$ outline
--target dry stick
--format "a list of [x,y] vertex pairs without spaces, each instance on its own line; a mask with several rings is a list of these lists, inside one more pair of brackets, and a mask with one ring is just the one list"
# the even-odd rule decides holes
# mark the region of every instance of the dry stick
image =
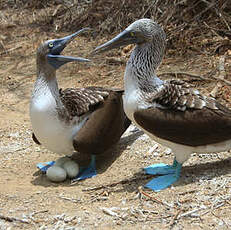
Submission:
[[[206,80],[211,81],[211,79],[203,77],[202,76],[187,72],[161,72],[157,75],[159,76],[164,75],[172,75],[176,76],[180,74],[183,75],[185,75],[201,79],[202,80]],[[231,86],[231,81],[227,81],[229,80],[219,78],[212,75],[211,77],[216,80],[219,81],[221,81],[227,85]]]
[[0,219],[2,219],[6,221],[11,222],[17,221],[23,223],[29,224],[30,222],[27,220],[20,219],[15,217],[11,217],[5,216],[0,214]]
[[176,71],[178,72],[162,72],[158,73],[158,76],[167,75],[175,75],[173,76],[182,75],[186,75],[192,77],[198,78],[202,80],[207,80],[211,81],[211,79],[203,77],[199,75],[187,72],[180,72]]
[[205,22],[202,23],[208,28],[217,36],[221,37],[216,31],[218,30],[216,29],[211,27]]
[[218,216],[212,212],[211,212],[213,216],[214,216],[220,220],[222,220],[222,221],[226,226],[227,227],[231,226],[222,218]]
[[231,198],[231,196],[228,197],[222,200],[224,201],[221,203],[220,203],[214,207],[213,205],[212,207],[212,205],[207,208],[208,210],[201,214],[200,216],[206,215],[208,213],[214,211],[214,210],[219,208],[225,205],[225,203],[228,203],[229,204],[228,200]]
[[[208,7],[201,11],[196,15],[188,22],[186,23],[184,23],[177,27],[177,29],[173,30],[173,31],[169,37],[170,40],[173,36],[174,38],[173,33],[174,32],[175,32],[183,30],[185,27],[194,22],[198,19],[211,8],[215,5],[215,1],[214,3],[211,3]],[[192,8],[194,7],[189,7],[189,9]],[[194,4],[197,5],[197,4],[198,3]],[[187,12],[186,10],[185,13]]]
[[223,38],[220,34],[216,33],[218,32],[222,32],[230,39],[231,34],[229,30],[224,29],[220,28],[218,28],[220,29],[209,26],[206,22],[203,22],[204,25],[212,31],[215,35],[220,37]]
[[[96,187],[92,187],[84,189],[81,190],[84,191],[96,191],[101,189],[110,188],[108,187],[113,187],[119,184],[125,184],[131,182],[132,182],[143,179],[148,179],[154,176],[150,175],[145,175],[144,178],[139,177],[139,178],[126,179],[116,182],[106,185],[101,185]],[[77,182],[74,182],[70,185],[73,185],[79,182],[78,180]]]
[[[229,24],[226,20],[221,11],[222,10],[217,9],[215,4],[214,3],[215,12],[218,16],[219,17],[222,19],[226,26],[227,26],[228,30],[230,30],[230,28]],[[209,5],[211,4],[211,3],[204,0],[201,0],[204,2]]]
[[193,18],[190,22],[194,22],[197,18],[198,19],[206,12],[211,8],[215,6],[216,3],[215,2],[211,3],[209,4],[211,5],[207,5],[209,6],[200,12],[195,16]]
[[227,85],[231,86],[231,81],[229,81],[225,79],[221,79],[218,77],[212,76],[210,76],[216,80],[221,81]]
[[142,16],[138,18],[143,18],[146,14],[153,6],[157,4],[159,0],[155,1],[157,2],[153,1],[151,5],[150,3],[150,6],[144,11],[146,12],[142,12],[140,16]]
[[32,216],[35,215],[42,213],[45,213],[50,211],[48,210],[38,210],[40,211],[35,211],[31,214]]
[[231,197],[230,195],[229,197],[225,198],[222,203],[220,203],[214,207],[213,205],[210,206],[206,208],[203,207],[189,211],[186,212],[178,216],[177,219],[181,219],[179,218],[184,217],[192,214],[196,212],[200,211],[204,209],[207,209],[204,213],[200,214],[200,217],[210,212],[213,212],[214,210],[219,208],[225,205],[225,204]]
[[158,200],[157,198],[151,196],[147,193],[146,193],[141,189],[139,189],[139,192],[150,199],[158,203],[164,205],[162,206],[167,206],[171,208],[173,208],[171,206],[166,203],[161,201],[162,200]]
[[173,228],[173,224],[174,225],[176,220],[177,220],[179,215],[181,211],[182,210],[178,210],[173,218],[169,224],[170,229],[172,226]]
[[5,50],[2,52],[0,54],[1,55],[5,54],[18,49],[23,47],[21,46],[21,44],[20,46],[12,48],[8,50]]

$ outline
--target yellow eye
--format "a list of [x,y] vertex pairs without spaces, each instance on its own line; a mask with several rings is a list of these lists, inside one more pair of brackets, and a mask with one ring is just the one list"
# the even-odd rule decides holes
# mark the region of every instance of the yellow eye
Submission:
[[52,42],[48,44],[48,45],[51,49],[54,45]]
[[130,32],[130,34],[133,38],[135,35],[135,33],[134,32]]

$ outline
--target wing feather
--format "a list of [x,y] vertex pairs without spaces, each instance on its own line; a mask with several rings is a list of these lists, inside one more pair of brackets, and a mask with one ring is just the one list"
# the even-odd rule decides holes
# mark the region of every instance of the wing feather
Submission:
[[108,96],[111,90],[109,89],[104,88],[100,87],[88,87],[84,88],[68,88],[64,90],[60,90],[60,96],[61,100],[68,112],[71,116],[80,116],[91,111],[93,111],[99,106],[103,103]]
[[157,93],[143,95],[144,100],[149,103],[149,107],[146,109],[140,109],[134,113],[134,118],[137,123],[147,131],[160,138],[181,144],[192,146],[198,146],[221,142],[227,140],[231,139],[231,111],[227,108],[223,106],[214,99],[200,95],[198,91],[191,89],[185,84],[181,82],[170,81],[158,88]]

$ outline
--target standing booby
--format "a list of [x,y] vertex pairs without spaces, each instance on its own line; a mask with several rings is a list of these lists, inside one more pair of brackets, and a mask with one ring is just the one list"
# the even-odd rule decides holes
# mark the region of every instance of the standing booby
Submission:
[[80,62],[87,62],[90,60],[84,58],[67,56],[62,56],[61,53],[68,43],[74,39],[79,34],[89,29],[86,28],[63,38],[47,41],[40,46],[37,51],[37,77],[32,94],[30,105],[30,115],[33,132],[32,138],[37,144],[41,144],[49,150],[59,154],[66,155],[72,154],[75,150],[84,154],[92,154],[92,161],[89,167],[80,172],[78,179],[84,179],[92,176],[96,174],[95,167],[95,154],[103,153],[119,140],[121,136],[130,124],[130,120],[126,116],[123,110],[122,98],[123,90],[116,90],[99,87],[73,88],[68,88],[64,90],[58,88],[56,76],[56,70],[66,63],[75,61]]
[[166,35],[162,28],[155,22],[150,19],[141,19],[134,22],[116,37],[95,49],[92,53],[98,53],[129,44],[136,44],[127,63],[124,76],[125,92],[123,98],[124,110],[129,119],[132,121],[155,141],[172,149],[175,154],[175,158],[172,165],[158,164],[145,168],[146,173],[156,175],[162,175],[148,182],[145,186],[155,191],[158,191],[168,187],[179,179],[182,165],[189,157],[191,153],[214,152],[219,152],[231,149],[231,111],[212,98],[201,95],[198,91],[190,88],[187,84],[182,81],[176,80],[164,81],[158,78],[156,74],[156,69],[160,64],[164,55]]

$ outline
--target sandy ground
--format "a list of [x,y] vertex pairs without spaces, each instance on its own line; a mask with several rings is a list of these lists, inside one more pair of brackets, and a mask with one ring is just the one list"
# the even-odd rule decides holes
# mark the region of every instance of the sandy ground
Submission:
[[[171,163],[174,156],[169,149],[157,144],[133,126],[129,128],[115,147],[97,158],[97,167],[100,174],[94,178],[72,184],[68,181],[58,184],[51,182],[35,168],[37,163],[56,159],[60,156],[34,144],[31,137],[31,126],[29,116],[29,104],[31,92],[36,75],[35,54],[36,49],[42,40],[64,36],[64,33],[46,33],[34,27],[18,28],[12,25],[1,28],[3,32],[0,36],[1,45],[0,56],[0,181],[0,229],[166,229],[231,229],[231,163],[230,152],[224,152],[216,154],[194,154],[184,165],[181,179],[172,187],[157,193],[147,190],[141,187],[151,178],[143,174],[142,168],[150,164],[162,162]],[[57,73],[60,87],[79,87],[93,85],[123,87],[122,77],[127,57],[119,51],[113,51],[95,58],[93,63],[80,65],[71,63],[61,68]],[[219,63],[220,56],[192,53],[183,57],[178,57],[176,53],[165,58],[158,72],[190,72],[201,76],[210,77],[207,73]],[[230,107],[230,88],[221,81],[202,81],[196,78],[187,76],[186,80],[194,79],[191,83],[207,95],[214,89],[220,101]],[[77,39],[65,50],[64,54],[86,57],[89,52],[98,44],[103,41],[81,37]],[[80,156],[76,154],[77,161],[81,164],[87,164],[90,156]],[[225,71],[229,70],[231,59],[227,56],[225,60]],[[226,71],[226,78],[230,80],[230,76]]]

